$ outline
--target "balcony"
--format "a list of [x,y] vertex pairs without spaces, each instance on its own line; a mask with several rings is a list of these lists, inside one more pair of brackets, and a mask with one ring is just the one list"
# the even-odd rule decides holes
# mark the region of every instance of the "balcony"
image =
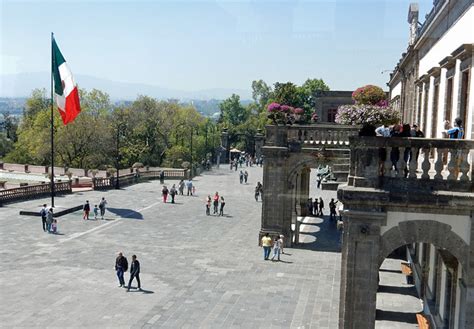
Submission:
[[[350,137],[351,161],[348,182],[348,186],[363,188],[374,188],[392,192],[423,192],[437,195],[441,191],[468,193],[474,193],[474,172],[473,168],[474,140],[468,140],[409,138],[357,137]],[[393,155],[399,154],[398,160]]]

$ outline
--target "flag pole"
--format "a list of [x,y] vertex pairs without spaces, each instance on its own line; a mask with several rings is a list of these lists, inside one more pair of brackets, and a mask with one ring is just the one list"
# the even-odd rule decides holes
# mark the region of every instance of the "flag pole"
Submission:
[[50,174],[51,178],[51,207],[54,207],[55,186],[54,177],[54,120],[54,109],[53,86],[53,77],[54,67],[55,63],[54,62],[53,45],[54,35],[51,31],[51,72],[50,70],[51,78],[51,119],[50,117],[51,122],[50,129],[51,129],[50,133],[51,141],[51,170]]

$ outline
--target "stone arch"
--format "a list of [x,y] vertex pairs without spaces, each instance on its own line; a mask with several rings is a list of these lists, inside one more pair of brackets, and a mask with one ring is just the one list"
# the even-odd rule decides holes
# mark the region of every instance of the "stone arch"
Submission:
[[308,157],[296,162],[296,163],[291,166],[289,171],[288,172],[287,177],[287,181],[290,182],[292,181],[296,174],[300,172],[303,168],[307,167],[308,168],[316,168],[319,164],[323,163],[319,160],[314,158]]
[[452,231],[452,227],[447,224],[432,220],[414,220],[401,222],[397,226],[390,229],[381,236],[381,242],[379,251],[378,262],[379,267],[392,251],[398,248],[408,244],[419,242],[432,244],[439,248],[445,249],[451,253],[461,264],[464,270],[469,268],[469,246],[459,235]]

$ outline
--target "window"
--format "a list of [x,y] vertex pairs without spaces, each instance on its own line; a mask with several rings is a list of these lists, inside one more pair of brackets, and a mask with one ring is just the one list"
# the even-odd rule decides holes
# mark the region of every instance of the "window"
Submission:
[[335,122],[335,118],[337,113],[337,108],[333,108],[328,110],[327,118],[327,122]]
[[469,96],[469,70],[465,70],[467,71],[462,72],[461,81],[461,93],[460,112],[459,116],[463,121],[462,123],[464,127],[466,127],[468,123],[467,122],[467,115],[468,113],[467,108]]

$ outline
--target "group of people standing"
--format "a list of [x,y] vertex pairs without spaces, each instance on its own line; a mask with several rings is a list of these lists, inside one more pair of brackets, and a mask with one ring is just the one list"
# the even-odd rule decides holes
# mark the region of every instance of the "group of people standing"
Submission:
[[40,214],[42,219],[42,227],[44,232],[46,232],[56,234],[57,232],[57,221],[53,216],[53,209],[52,207],[48,208],[47,204],[43,204],[43,208],[40,210]]
[[219,193],[216,191],[212,199],[210,195],[207,196],[205,205],[206,207],[206,215],[210,216],[211,204],[213,207],[213,214],[216,215],[220,216],[224,216],[223,210],[225,205],[225,200],[223,196],[219,196]]
[[309,216],[323,216],[323,210],[325,206],[324,202],[322,198],[323,197],[319,197],[319,201],[317,197],[315,197],[313,202],[313,198],[309,198],[307,204],[307,208]]
[[[105,213],[107,204],[108,204],[104,196],[102,198],[98,205],[96,204],[93,209],[94,219],[97,220],[100,214],[101,219],[104,220]],[[90,218],[90,212],[91,208],[90,204],[88,200],[86,200],[86,202],[83,206],[83,219],[85,220],[89,220]]]
[[273,255],[271,259],[273,262],[277,257],[277,261],[280,261],[280,255],[285,253],[284,252],[283,248],[284,244],[284,236],[282,235],[275,236],[275,237],[272,241],[272,239],[269,234],[270,233],[265,233],[261,240],[261,246],[263,247],[264,255],[264,260],[269,260],[272,248],[273,248]]
[[119,252],[115,263],[115,269],[119,282],[119,287],[127,288],[127,292],[130,291],[132,282],[135,278],[138,285],[138,291],[142,291],[141,287],[140,276],[139,277],[140,271],[140,263],[138,260],[136,255],[132,255],[132,262],[130,268],[130,276],[128,286],[125,285],[124,274],[128,269],[128,259],[124,256],[122,252]]

